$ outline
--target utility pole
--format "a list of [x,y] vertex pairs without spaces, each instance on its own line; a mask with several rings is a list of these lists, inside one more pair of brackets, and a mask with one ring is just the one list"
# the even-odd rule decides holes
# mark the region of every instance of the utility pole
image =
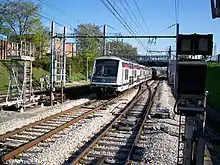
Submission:
[[103,29],[103,53],[102,53],[104,57],[106,54],[106,36],[105,38],[106,34],[106,24],[104,24]]
[[108,55],[110,55],[111,49],[111,45],[109,41],[108,46]]
[[88,63],[89,57],[87,57],[86,64],[86,80],[88,83]]
[[[177,88],[178,80],[177,82],[178,78],[177,76],[178,74],[178,69],[177,71],[178,66],[177,68],[178,60],[178,54],[176,50],[176,60],[175,59],[176,65],[175,76],[174,90],[175,88],[174,92],[175,90],[174,96],[177,100],[177,95],[176,90],[177,92]],[[178,40],[179,32],[179,23],[177,23],[176,26],[176,48],[177,50],[178,45],[178,41],[177,43]]]
[[62,75],[61,80],[61,102],[62,104],[64,100],[63,91],[65,79],[66,76],[65,75],[66,63],[65,65],[66,60],[65,55],[66,57],[66,52],[64,51],[66,51],[65,47],[66,43],[65,42],[65,37],[66,29],[64,26],[63,33],[63,53],[62,60],[62,64],[61,77]]
[[71,65],[69,65],[69,79],[70,83],[72,79],[71,69]]
[[54,88],[54,69],[53,71],[54,65],[54,37],[53,39],[54,35],[54,22],[52,19],[51,26],[51,48],[50,63],[50,104],[52,107],[54,98],[53,92]]

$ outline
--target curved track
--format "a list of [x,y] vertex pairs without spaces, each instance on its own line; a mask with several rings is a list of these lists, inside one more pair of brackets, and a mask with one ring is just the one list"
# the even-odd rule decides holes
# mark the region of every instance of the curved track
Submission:
[[25,151],[43,141],[44,141],[49,138],[53,135],[57,133],[71,125],[85,118],[99,110],[104,109],[108,105],[121,98],[120,97],[127,93],[127,92],[116,98],[108,100],[96,100],[98,101],[93,100],[78,106],[72,108],[62,112],[56,114],[36,122],[27,125],[21,128],[16,129],[7,133],[3,135],[0,135],[0,164],[3,163],[8,160],[15,157],[19,154]]
[[[73,165],[78,164],[125,164],[130,162],[130,159],[133,152],[134,147],[138,141],[140,136],[146,120],[151,108],[153,102],[153,98],[156,92],[159,80],[157,84],[153,83],[149,86],[144,86],[143,84],[138,93],[132,101],[119,114],[116,114],[116,118],[114,119],[108,124],[96,135],[86,144],[68,160],[65,164],[69,164]],[[148,95],[147,100],[146,95]]]

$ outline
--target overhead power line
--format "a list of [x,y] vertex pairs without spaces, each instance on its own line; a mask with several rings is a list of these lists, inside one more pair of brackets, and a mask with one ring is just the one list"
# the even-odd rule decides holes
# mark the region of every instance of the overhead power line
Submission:
[[141,16],[143,22],[148,32],[150,33],[149,27],[148,27],[146,22],[139,7],[136,0],[134,0],[134,2],[136,6],[136,8],[137,8],[139,13]]
[[[64,25],[67,24],[63,21],[53,16],[49,15],[49,14],[44,12],[41,10],[41,13],[44,14],[43,18],[44,16],[44,18],[51,21],[53,19],[55,19],[57,23],[57,21],[58,21],[61,27],[62,26],[64,26],[70,30],[74,31],[74,29],[70,24]],[[46,17],[45,15],[47,15],[47,17],[49,16],[51,18],[47,18],[49,19],[45,18]],[[62,24],[63,25],[61,25],[61,24]]]
[[[141,28],[140,24],[139,26],[136,21],[134,21],[138,19],[133,18],[130,13],[128,9],[126,7],[122,2],[121,0],[120,3],[124,10],[127,14],[129,17],[124,16],[126,17],[124,17],[127,21],[128,22],[132,23],[134,26],[135,27],[139,30],[139,33],[140,31],[143,35],[142,31],[143,33],[143,28],[141,31],[140,27]],[[118,8],[118,9],[120,11],[121,11],[122,14],[123,12]],[[138,32],[136,30],[133,31]],[[127,19],[130,18],[130,20]],[[117,7],[116,4],[115,6]]]
[[175,26],[177,25],[175,24],[173,24],[163,29],[156,33],[153,34],[158,34],[162,32]]
[[[101,1],[104,5],[116,18],[125,28],[131,35],[136,36],[134,32],[126,22],[121,16],[111,3],[111,2],[108,1],[110,0],[107,0],[108,4],[112,7],[111,8],[103,1],[105,0],[101,0]],[[136,38],[135,38],[142,47],[146,50],[145,48],[140,41],[141,40],[139,40]]]
[[52,21],[53,20],[55,24],[61,27],[65,27],[70,30],[73,31],[75,30],[73,29],[72,28],[67,26],[63,24],[58,21],[57,20],[54,16],[54,18],[50,18],[44,15],[37,13],[36,14],[45,19],[49,21]]
[[[128,8],[128,9],[127,11],[126,7],[125,9],[127,13],[128,11],[129,10],[134,18],[134,20],[132,17],[132,19],[139,30],[141,31],[140,28],[141,28],[143,33],[144,30],[142,26],[138,20],[138,19],[132,10],[130,6],[127,2],[128,1],[124,0],[125,3]],[[128,14],[130,15],[129,12]],[[122,2],[121,0],[120,2]],[[136,23],[137,23],[137,24],[136,25]]]
[[[138,18],[137,18],[129,4],[126,0],[124,0],[125,3],[128,8],[128,10],[123,3],[121,2],[123,1],[120,1],[122,6],[123,6],[124,9],[127,13],[134,23],[136,27],[141,33],[142,34],[144,35],[145,33],[145,27],[144,29],[141,23],[140,23]],[[142,15],[139,8],[137,3],[136,2],[136,7],[139,9],[139,13]],[[149,43],[147,43],[147,50],[149,47]],[[146,33],[149,33],[149,30],[148,27]],[[131,13],[131,15],[129,14]],[[130,10],[130,13],[129,12]]]
[[78,23],[81,22],[77,19],[71,14],[58,8],[52,4],[44,0],[37,0],[40,2],[51,8],[60,13],[63,15],[66,15],[72,18],[78,22]]

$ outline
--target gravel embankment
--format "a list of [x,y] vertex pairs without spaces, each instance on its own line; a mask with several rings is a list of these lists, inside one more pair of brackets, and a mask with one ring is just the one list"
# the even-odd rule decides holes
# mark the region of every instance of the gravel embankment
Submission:
[[[78,105],[82,104],[90,100],[91,96],[86,97],[88,98],[82,98],[77,100],[69,101],[68,101],[61,105],[62,104],[52,107],[44,108],[46,107],[36,109],[32,112],[23,113],[22,115],[24,116],[24,117],[20,116],[21,117],[16,117],[13,119],[0,123],[0,135],[5,133],[9,131],[11,131],[15,129],[42,119],[60,112],[71,108]],[[0,112],[0,116],[6,114],[6,112]],[[32,117],[25,117],[25,115],[27,116],[29,115]],[[43,108],[43,112],[42,110]]]
[[[175,103],[175,99],[173,97],[170,89],[166,82],[167,81],[163,81],[159,88],[155,98],[151,113],[151,119],[146,122],[151,123],[153,130],[145,130],[144,134],[141,137],[141,139],[138,144],[138,147],[144,149],[143,155],[138,158],[139,160],[141,157],[141,162],[135,162],[135,164],[142,164],[149,165],[153,164],[164,165],[169,165],[176,164],[177,160],[178,142],[178,120],[179,120],[178,116],[174,116],[173,107]],[[159,117],[163,116],[163,118],[158,118]],[[157,118],[153,118],[156,116]]]
[[134,97],[138,90],[136,88],[133,92],[125,96],[121,99],[107,106],[106,110],[101,110],[87,118],[75,124],[70,127],[65,129],[51,138],[47,140],[47,143],[43,143],[29,150],[25,153],[20,154],[20,159],[14,159],[7,161],[7,164],[35,164],[54,165],[58,165],[63,164],[65,160],[66,160],[75,152],[87,142],[88,140],[111,120],[114,118],[114,113],[119,111],[126,105],[125,103],[130,101]]

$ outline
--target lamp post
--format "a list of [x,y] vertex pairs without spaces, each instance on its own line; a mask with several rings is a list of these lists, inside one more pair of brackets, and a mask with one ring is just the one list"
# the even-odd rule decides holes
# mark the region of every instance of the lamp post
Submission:
[[86,80],[88,83],[88,67],[89,57],[87,57],[86,66]]
[[71,75],[72,77],[71,70],[71,65],[69,65],[69,82],[71,82]]

